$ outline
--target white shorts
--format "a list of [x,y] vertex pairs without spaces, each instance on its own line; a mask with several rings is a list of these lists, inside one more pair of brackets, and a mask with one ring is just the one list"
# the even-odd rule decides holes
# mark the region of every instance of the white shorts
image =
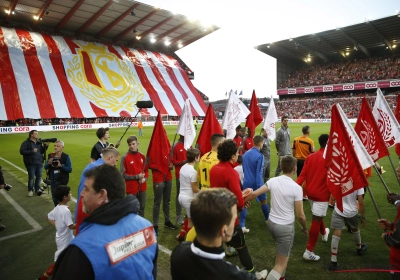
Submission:
[[183,196],[179,195],[178,200],[178,201],[183,208],[185,209],[187,217],[190,218],[190,205],[193,199],[193,197]]
[[325,217],[327,213],[328,206],[328,202],[321,202],[313,201],[309,199],[310,200],[308,200],[311,206],[311,210],[313,215],[316,216],[321,217]]
[[57,260],[57,259],[61,253],[62,253],[64,249],[68,247],[69,244],[66,245],[66,246],[59,248],[58,246],[56,253],[55,251],[54,262],[58,261]]
[[68,247],[70,243],[74,238],[74,237],[72,234],[66,237],[60,238],[56,238],[57,251],[55,253],[54,257],[54,261],[55,263],[58,257],[62,252],[64,249]]

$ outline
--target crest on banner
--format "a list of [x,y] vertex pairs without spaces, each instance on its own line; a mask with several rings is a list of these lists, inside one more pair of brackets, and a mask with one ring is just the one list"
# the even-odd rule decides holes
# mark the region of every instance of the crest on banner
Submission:
[[378,121],[378,126],[385,142],[387,147],[392,147],[395,143],[395,137],[392,133],[392,126],[391,124],[389,115],[385,112],[379,108],[377,108],[378,114],[379,112],[380,117]]
[[362,143],[368,152],[368,153],[371,157],[374,162],[378,159],[379,153],[376,141],[376,137],[372,127],[369,123],[363,120],[361,120],[361,122],[365,129],[360,132],[361,139]]
[[236,124],[240,116],[241,110],[239,106],[239,103],[232,102],[227,109],[228,113],[228,127],[226,127],[230,130],[235,129],[237,125]]
[[336,132],[333,134],[333,138],[329,141],[332,146],[333,153],[332,154],[332,166],[328,170],[327,176],[329,181],[335,185],[340,186],[342,195],[343,194],[347,193],[353,188],[353,184],[350,172],[349,171],[349,161],[348,157],[349,155],[347,151],[345,146],[340,142],[338,138],[338,134]]
[[99,108],[108,109],[116,113],[120,113],[124,111],[132,112],[137,101],[143,100],[144,96],[144,90],[140,81],[136,74],[128,65],[126,61],[122,60],[115,54],[110,52],[107,46],[103,45],[96,45],[93,43],[84,43],[81,41],[74,41],[80,48],[76,49],[77,54],[67,61],[66,69],[67,75],[74,85],[79,88],[80,93]]

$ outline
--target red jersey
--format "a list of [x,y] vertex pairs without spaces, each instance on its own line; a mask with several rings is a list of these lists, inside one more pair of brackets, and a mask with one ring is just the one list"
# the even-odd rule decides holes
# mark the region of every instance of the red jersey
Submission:
[[186,161],[187,160],[186,155],[186,151],[184,148],[184,143],[183,143],[179,141],[173,146],[172,150],[173,152],[172,163],[174,164],[175,168],[175,177],[179,179],[180,177],[180,170],[183,165],[184,165],[184,161]]
[[[234,170],[233,165],[229,162],[220,162],[213,166],[210,171],[210,188],[225,188],[231,191],[236,196],[238,200],[237,207],[238,211],[242,211],[244,206],[244,202],[241,189],[240,182],[239,174]],[[235,226],[239,224],[238,217],[235,222]]]
[[169,181],[172,180],[172,174],[170,170],[166,173],[168,174],[164,174],[159,170],[157,169],[157,165],[153,163],[149,163],[149,169],[153,170],[152,171],[153,184],[154,183],[161,183],[165,181]]
[[238,148],[239,148],[242,142],[242,137],[240,136],[234,136],[234,138],[232,139],[236,144]]
[[[148,178],[148,169],[147,165],[144,170],[144,166],[146,159],[145,155],[144,155],[138,151],[136,152],[132,152],[128,151],[121,159],[121,163],[123,166],[123,170],[121,170],[125,179],[126,185],[126,194],[132,194],[136,195],[139,190],[139,179],[134,177],[140,174],[144,171],[145,175],[145,178]],[[146,182],[140,184],[140,192],[146,191],[147,187]]]
[[242,143],[242,138],[241,136],[237,136],[236,134],[232,140],[234,141],[239,149],[239,154],[242,155],[243,153],[241,149],[240,148],[240,147]]
[[249,150],[253,147],[253,141],[251,137],[247,136],[245,136],[243,140],[243,151],[245,152]]
[[308,198],[314,201],[323,202],[328,202],[330,197],[330,192],[327,186],[327,170],[325,167],[325,159],[323,158],[324,148],[322,148],[314,153],[308,156],[305,161],[304,166],[301,173],[297,179],[296,183],[301,186],[305,180],[306,182],[306,189]]

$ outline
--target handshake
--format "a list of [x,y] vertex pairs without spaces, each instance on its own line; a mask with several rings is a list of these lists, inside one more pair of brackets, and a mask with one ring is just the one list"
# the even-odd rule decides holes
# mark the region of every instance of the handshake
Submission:
[[7,192],[8,191],[12,188],[12,186],[8,184],[4,184],[4,188]]

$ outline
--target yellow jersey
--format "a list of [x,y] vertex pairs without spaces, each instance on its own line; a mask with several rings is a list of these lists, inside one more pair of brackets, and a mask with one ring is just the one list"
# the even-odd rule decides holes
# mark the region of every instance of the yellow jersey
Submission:
[[196,231],[194,227],[192,227],[190,231],[187,233],[185,241],[192,242],[193,242],[197,234],[196,235]]
[[217,157],[217,152],[211,151],[205,154],[204,154],[200,161],[198,165],[198,181],[200,184],[200,189],[209,189],[210,187],[210,171],[212,167],[218,163],[219,163],[219,161]]

